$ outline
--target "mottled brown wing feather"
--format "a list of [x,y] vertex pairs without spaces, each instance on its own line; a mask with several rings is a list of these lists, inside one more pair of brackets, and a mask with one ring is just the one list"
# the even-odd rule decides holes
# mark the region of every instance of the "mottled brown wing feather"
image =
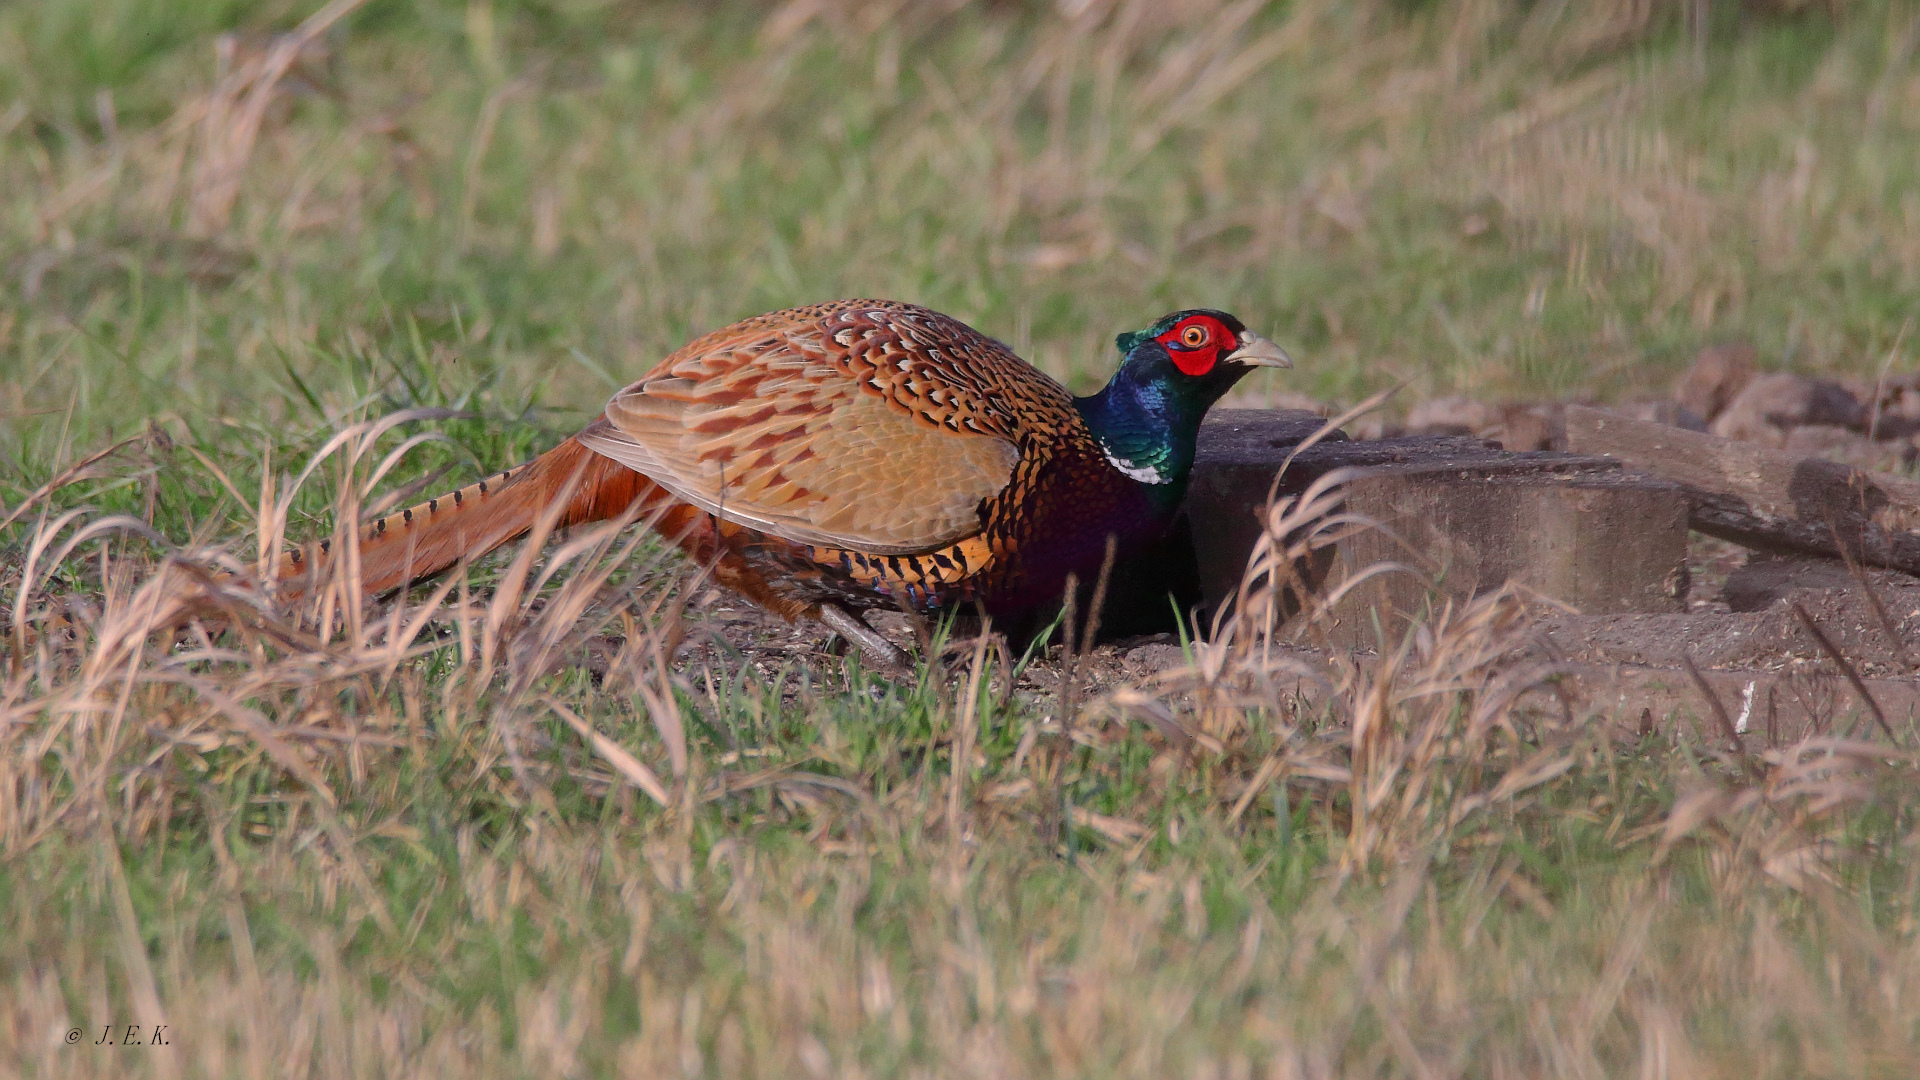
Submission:
[[693,341],[608,403],[610,427],[581,438],[590,448],[654,479],[687,503],[793,541],[885,554],[929,551],[981,531],[979,504],[1004,490],[1018,461],[1025,427],[1036,416],[1072,407],[1066,391],[1000,344],[948,317],[911,305],[862,299],[765,315]]

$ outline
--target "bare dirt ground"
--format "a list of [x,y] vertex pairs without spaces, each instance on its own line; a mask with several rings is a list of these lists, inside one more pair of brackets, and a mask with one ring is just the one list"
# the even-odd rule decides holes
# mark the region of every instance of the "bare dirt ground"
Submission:
[[[710,668],[735,674],[747,666],[770,685],[803,671],[816,681],[839,679],[846,647],[835,635],[818,626],[789,623],[734,596],[710,593],[700,598],[687,618],[687,633],[674,658],[684,672]],[[1184,662],[1184,652],[1174,634],[1129,637],[1100,643],[1076,664],[1085,689],[1097,693],[1129,681],[1142,679]],[[1015,692],[1052,694],[1058,691],[1063,671],[1064,648],[1056,644],[1035,653],[1014,684]],[[882,612],[871,616],[872,623],[894,643],[916,654],[920,647],[915,628],[905,615]],[[945,653],[950,664],[963,664],[974,639],[964,634]],[[607,658],[618,654],[623,639],[608,636],[591,652]],[[1019,662],[1022,658],[996,654],[996,663]]]
[[[1711,539],[1697,538],[1690,557],[1691,588],[1687,613],[1591,616],[1547,609],[1534,621],[1530,648],[1515,656],[1515,662],[1542,662],[1574,669],[1681,671],[1689,659],[1704,672],[1736,678],[1759,674],[1839,680],[1843,673],[1794,610],[1797,604],[1861,677],[1872,681],[1913,679],[1913,650],[1904,644],[1920,633],[1920,580],[1896,572],[1867,570],[1856,573],[1836,561],[1757,556]],[[844,679],[844,643],[820,627],[789,624],[729,595],[710,590],[691,604],[675,665],[691,678],[736,677],[747,667],[766,685],[831,685]],[[1103,641],[1076,663],[1082,693],[1089,698],[1128,683],[1139,682],[1186,662],[1185,652],[1172,634]],[[1062,688],[1064,650],[1057,643],[1033,656],[1012,686],[1015,694],[1054,697]],[[911,651],[919,648],[914,628],[904,616],[882,613],[872,620],[890,639]],[[623,642],[617,636],[596,641],[585,664],[602,675]],[[1329,658],[1303,643],[1298,657],[1312,664]],[[948,662],[963,665],[967,639],[949,649]],[[995,678],[995,692],[1004,692],[1005,679]]]

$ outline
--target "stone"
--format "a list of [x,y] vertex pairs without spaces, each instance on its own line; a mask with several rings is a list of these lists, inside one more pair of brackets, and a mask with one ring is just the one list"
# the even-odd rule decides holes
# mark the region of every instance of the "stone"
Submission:
[[1151,674],[1169,670],[1187,662],[1186,653],[1178,643],[1155,641],[1129,648],[1123,655],[1123,664],[1132,672]]
[[1724,438],[1755,442],[1778,448],[1784,446],[1788,430],[1805,425],[1829,425],[1856,429],[1865,425],[1866,415],[1858,400],[1838,382],[1810,379],[1789,373],[1774,373],[1754,378],[1710,425],[1711,433]]
[[[1221,600],[1235,591],[1252,550],[1263,531],[1262,514],[1279,467],[1300,443],[1320,431],[1327,421],[1311,412],[1292,410],[1246,410],[1214,408],[1200,429],[1196,460],[1186,502],[1202,608],[1216,611]],[[1328,443],[1348,442],[1346,433],[1337,429],[1323,437]]]
[[[1443,595],[1462,599],[1511,581],[1584,611],[1677,611],[1684,595],[1687,501],[1679,486],[1624,470],[1607,457],[1503,451],[1475,438],[1427,436],[1353,442],[1332,439],[1297,453],[1278,486],[1280,495],[1295,494],[1334,470],[1352,470],[1344,486],[1347,509],[1385,527],[1349,536],[1319,565],[1302,568],[1310,584],[1323,585],[1382,561],[1422,566]],[[1236,593],[1248,555],[1263,530],[1262,515],[1277,472],[1301,437],[1302,423],[1279,414],[1266,418],[1228,413],[1219,426],[1204,425],[1188,503],[1205,606],[1215,611]],[[1383,625],[1418,615],[1433,595],[1425,579],[1396,572],[1374,578],[1350,593],[1335,616],[1346,644],[1369,644],[1376,616]]]
[[1708,422],[1716,418],[1757,373],[1757,352],[1749,343],[1735,342],[1707,346],[1698,352],[1692,364],[1677,382],[1673,394],[1673,401]]
[[1864,430],[1868,417],[1867,410],[1853,393],[1837,382],[1821,380],[1815,382],[1811,401],[1803,425],[1833,425],[1855,430]]
[[1400,562],[1430,574],[1439,595],[1415,574],[1397,573],[1370,578],[1336,607],[1337,641],[1372,645],[1375,621],[1393,638],[1403,620],[1417,619],[1439,596],[1462,600],[1510,583],[1588,614],[1681,611],[1687,590],[1687,501],[1678,486],[1624,470],[1596,467],[1573,455],[1515,453],[1480,465],[1459,460],[1422,466],[1412,462],[1366,470],[1345,485],[1345,510],[1383,526],[1345,539],[1322,581],[1335,584],[1377,563]]

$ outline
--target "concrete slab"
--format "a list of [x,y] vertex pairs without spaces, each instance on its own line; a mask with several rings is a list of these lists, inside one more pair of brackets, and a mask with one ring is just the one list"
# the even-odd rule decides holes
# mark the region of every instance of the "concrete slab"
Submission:
[[[1469,437],[1416,437],[1358,442],[1331,438],[1287,458],[1321,422],[1310,414],[1223,410],[1204,427],[1188,502],[1202,593],[1210,610],[1233,596],[1271,491],[1293,495],[1334,470],[1353,471],[1344,487],[1348,508],[1384,526],[1343,541],[1330,564],[1310,569],[1317,585],[1339,581],[1348,573],[1385,560],[1416,565],[1431,575],[1441,595],[1466,598],[1511,580],[1587,613],[1679,612],[1686,589],[1687,497],[1678,485],[1624,469],[1617,460],[1601,456],[1546,452],[1514,453]],[[1342,602],[1336,637],[1354,645],[1373,643],[1375,619],[1392,634],[1398,621],[1419,613],[1434,594],[1427,581],[1411,574],[1393,574],[1371,580]]]

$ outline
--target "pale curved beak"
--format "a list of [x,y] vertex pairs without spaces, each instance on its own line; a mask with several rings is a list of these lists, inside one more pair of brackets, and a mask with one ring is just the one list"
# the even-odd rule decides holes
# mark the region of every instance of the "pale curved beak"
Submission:
[[1293,367],[1292,359],[1283,349],[1273,342],[1249,331],[1240,334],[1238,348],[1226,356],[1226,360],[1253,367],[1264,367],[1288,369]]

